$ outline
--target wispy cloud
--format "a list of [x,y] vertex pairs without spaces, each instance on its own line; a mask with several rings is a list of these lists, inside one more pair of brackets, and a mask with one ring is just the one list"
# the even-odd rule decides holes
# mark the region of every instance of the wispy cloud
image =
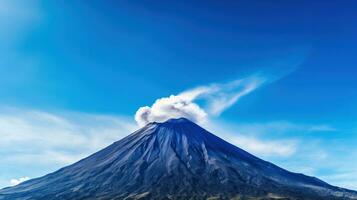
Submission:
[[[156,121],[157,122],[161,122],[171,118],[185,117],[199,123],[203,123],[207,120],[208,116],[217,116],[237,102],[242,97],[252,92],[265,82],[265,78],[254,74],[253,76],[247,77],[223,84],[212,84],[205,86],[201,86],[181,92],[177,95],[173,95],[157,99],[152,106],[145,106],[138,109],[135,116],[137,123],[142,126],[150,122]],[[204,106],[199,105],[195,100],[203,100],[205,104]]]
[[[269,127],[267,127],[263,124],[252,124],[248,123],[242,124],[232,124],[225,122],[215,120],[211,120],[210,124],[205,124],[204,127],[213,132],[218,136],[235,145],[257,156],[265,158],[274,157],[287,157],[295,154],[298,148],[299,141],[294,138],[278,138],[280,139],[266,137],[270,132]],[[284,132],[291,131],[291,130],[285,128]],[[259,126],[259,129],[255,128]]]
[[[285,121],[278,121],[255,123],[231,123],[219,120],[211,120],[209,123],[202,125],[209,130],[233,144],[244,149],[251,153],[263,158],[282,157],[288,157],[294,155],[299,151],[301,141],[299,139],[304,134],[313,134],[321,132],[334,132],[338,130],[330,125],[322,124],[302,124]],[[315,150],[308,155],[314,155],[314,159],[326,157],[326,153]]]
[[240,135],[236,135],[238,136],[233,136],[229,137],[229,141],[251,153],[262,156],[281,156],[285,157],[293,155],[296,151],[297,147],[297,142],[294,140],[266,140],[258,139],[254,137],[248,137]]
[[[357,190],[357,162],[353,162],[357,159],[357,149],[350,146],[344,141],[337,142],[331,143],[330,142],[330,146],[325,150],[329,150],[329,156],[324,159],[314,163],[317,166],[314,166],[316,170],[315,175],[331,184],[350,189]],[[353,146],[357,140],[350,138]],[[317,170],[322,168],[324,170]]]
[[18,109],[1,109],[0,112],[0,171],[5,173],[0,174],[2,180],[9,180],[18,173],[25,174],[31,177],[42,175],[51,171],[72,163],[93,153],[118,140],[132,132],[138,128],[134,120],[123,116],[118,116],[102,115],[79,113],[51,113],[34,110]]
[[[303,173],[308,175],[317,177],[322,180],[332,185],[341,187],[351,189],[357,190],[357,163],[353,162],[356,158],[356,152],[354,149],[346,148],[342,151],[336,150],[336,147],[341,146],[337,144],[331,145],[319,144],[314,141],[309,141],[305,140],[300,142],[305,145],[300,145],[298,150],[293,157],[289,159],[279,160],[270,160],[272,161],[288,170],[296,172]],[[335,148],[330,147],[334,146]]]
[[252,137],[236,136],[229,139],[234,143],[232,144],[234,144],[243,148],[247,151],[264,156],[284,156],[284,157],[293,155],[296,151],[297,146],[296,141],[292,140],[259,140]]
[[[67,164],[74,161],[77,157],[76,152],[87,153],[97,150],[121,138],[136,129],[137,127],[133,121],[125,117],[87,114],[81,113],[72,113],[56,114],[31,110],[11,109],[0,113],[0,138],[0,153],[12,152],[11,158],[2,157],[2,161],[8,160],[27,161],[24,159],[18,159],[25,156],[33,156],[49,158],[56,158],[58,162]],[[58,156],[47,156],[54,153]],[[20,149],[15,147],[21,147],[21,152]],[[31,162],[30,158],[28,161]]]
[[330,183],[333,183],[341,187],[349,188],[350,189],[357,190],[357,170],[355,169],[351,169],[347,170],[339,171],[338,172],[327,175],[322,176],[320,177]]
[[[312,133],[327,132],[335,132],[339,130],[330,125],[326,124],[310,124],[296,123],[288,121],[269,121],[271,122],[267,122],[243,123],[236,123],[234,124],[235,130],[239,129],[240,134],[251,135],[278,135],[281,133],[294,133],[295,136],[298,136],[300,134]],[[234,125],[227,125],[229,126],[233,126]]]

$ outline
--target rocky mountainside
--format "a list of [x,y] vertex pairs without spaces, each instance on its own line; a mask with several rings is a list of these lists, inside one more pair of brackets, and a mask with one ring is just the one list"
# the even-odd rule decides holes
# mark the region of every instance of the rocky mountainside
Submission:
[[309,200],[324,199],[357,199],[357,192],[332,186],[316,178],[290,172],[258,158],[212,134],[189,120],[181,118],[169,120],[163,123],[151,123],[100,151],[71,165],[45,176],[27,181],[16,186],[0,189],[0,200],[28,200],[32,199],[39,200],[78,200],[101,199],[181,199],[185,200],[190,199],[305,199]]

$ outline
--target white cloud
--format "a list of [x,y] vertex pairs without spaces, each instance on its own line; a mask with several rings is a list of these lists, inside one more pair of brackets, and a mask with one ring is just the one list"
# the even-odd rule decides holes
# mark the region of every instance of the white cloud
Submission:
[[208,105],[207,109],[209,113],[215,116],[219,115],[225,110],[230,107],[234,104],[242,97],[250,93],[256,89],[260,86],[266,81],[263,77],[256,76],[253,76],[243,79],[236,80],[227,84],[218,84],[210,86],[213,89],[209,91],[202,95],[207,95],[206,97],[208,101]]
[[[270,132],[264,128],[264,124],[248,124],[250,123],[242,124],[232,124],[225,122],[213,120],[208,124],[204,124],[205,128],[225,140],[257,156],[265,158],[274,157],[288,157],[295,154],[298,148],[298,140],[291,138],[284,139],[262,138],[268,136],[269,136]],[[256,129],[257,125],[261,128]],[[291,131],[286,129],[285,132]]]
[[[265,82],[265,79],[259,76],[251,76],[249,77],[237,80],[224,84],[213,84],[206,86],[202,86],[182,92],[177,95],[173,95],[156,100],[151,107],[147,106],[139,108],[135,115],[135,119],[140,126],[143,126],[148,123],[153,122],[162,122],[168,120],[166,119],[184,117],[201,124],[207,121],[208,116],[216,116],[220,114],[235,103],[242,97],[253,91]],[[194,100],[203,100],[207,106],[202,107]]]
[[[134,120],[127,117],[119,116],[102,115],[79,113],[52,113],[33,110],[19,109],[13,109],[0,109],[0,173],[1,180],[8,180],[21,174],[26,174],[31,177],[43,175],[59,168],[77,161],[91,154],[120,139],[134,131],[138,128]],[[1,184],[5,181],[0,181]],[[0,187],[7,185],[0,185]]]
[[296,152],[297,146],[296,142],[293,140],[260,140],[256,138],[252,137],[247,137],[239,135],[237,136],[230,137],[229,141],[247,151],[257,155],[264,156],[281,156],[285,157],[293,155]]
[[277,164],[291,171],[302,173],[312,176],[314,176],[332,185],[349,189],[357,190],[357,163],[352,161],[356,160],[356,152],[355,152],[349,148],[344,147],[343,151],[336,150],[336,147],[341,145],[327,145],[329,146],[319,144],[315,142],[304,141],[304,145],[301,145],[298,152],[290,159],[282,160],[279,162]]
[[323,124],[300,124],[287,121],[270,121],[272,122],[256,123],[236,123],[235,122],[234,127],[239,130],[241,134],[255,135],[268,134],[272,134],[277,135],[281,133],[294,133],[294,135],[302,134],[306,133],[329,132],[333,132],[338,131],[337,129],[329,125]]
[[0,143],[1,151],[8,151],[15,146],[21,146],[23,149],[30,150],[25,153],[37,154],[43,152],[58,152],[57,149],[64,149],[73,151],[82,150],[90,151],[94,149],[98,149],[103,147],[111,142],[115,141],[135,130],[138,127],[128,118],[116,116],[95,115],[80,113],[72,113],[56,114],[30,110],[10,110],[0,113],[0,136],[1,138]]
[[337,129],[328,125],[313,125],[315,126],[310,126],[308,129],[308,131],[313,132],[333,132],[338,131]]
[[[218,120],[211,120],[210,122],[203,125],[206,128],[218,136],[243,149],[253,154],[263,158],[282,157],[288,157],[296,154],[301,146],[298,138],[300,138],[301,134],[321,132],[325,132],[338,131],[335,128],[324,124],[300,124],[287,121],[276,121],[260,123],[231,123]],[[314,149],[314,152],[310,152],[309,155],[314,156],[314,160],[321,160],[327,157],[327,153],[320,150]],[[309,141],[310,144],[313,141]]]
[[341,172],[337,172],[329,175],[322,176],[320,177],[330,183],[332,183],[341,187],[348,188],[348,189],[357,190],[357,170],[353,169],[349,169]]
[[29,177],[22,177],[18,179],[11,179],[10,181],[10,185],[13,186],[17,185],[25,181],[29,180]]
[[151,122],[162,122],[168,120],[166,119],[184,117],[196,122],[203,122],[208,114],[195,103],[194,103],[183,95],[172,95],[169,97],[163,98],[156,100],[154,104],[150,107],[147,106],[139,108],[135,115],[135,119],[140,126],[143,126]]

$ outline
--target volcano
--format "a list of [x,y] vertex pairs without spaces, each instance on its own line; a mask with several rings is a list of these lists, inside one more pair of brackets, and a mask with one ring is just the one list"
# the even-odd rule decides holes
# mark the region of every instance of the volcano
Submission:
[[48,175],[27,181],[16,186],[0,189],[0,200],[90,200],[95,199],[108,200],[153,199],[157,200],[164,199],[182,200],[195,199],[289,199],[293,200],[302,199],[312,200],[321,199],[357,199],[357,192],[330,185],[316,178],[290,172],[270,163],[260,159],[212,134],[194,123],[184,118],[179,118],[160,123],[149,123],[144,127],[98,152],[73,164]]

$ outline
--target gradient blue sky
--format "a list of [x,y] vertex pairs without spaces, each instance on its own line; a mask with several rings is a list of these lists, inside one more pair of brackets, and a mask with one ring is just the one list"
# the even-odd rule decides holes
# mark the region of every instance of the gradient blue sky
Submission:
[[[133,119],[138,107],[152,104],[156,99],[178,93],[197,86],[228,82],[258,73],[279,77],[242,98],[219,116],[212,117],[217,131],[225,132],[226,138],[242,137],[234,143],[240,145],[242,140],[249,140],[254,145],[269,144],[253,153],[288,169],[316,176],[336,185],[357,189],[357,39],[357,2],[352,0],[332,1],[143,1],[55,1],[21,1],[5,0],[0,2],[0,141],[0,157],[0,187],[10,185],[10,180],[25,177],[34,178],[59,168],[100,148],[135,129]],[[263,154],[266,148],[281,148],[290,148],[284,153]],[[64,141],[41,147],[41,142],[50,140]],[[49,140],[44,139],[52,127],[58,128]],[[97,144],[92,148],[79,148],[89,142]],[[96,132],[105,132],[105,141],[95,142],[102,136]],[[79,142],[68,146],[68,137]],[[124,131],[117,135],[115,131],[120,126]],[[62,157],[60,161],[51,158],[46,161],[46,157]],[[34,159],[41,159],[40,163],[34,163]],[[77,157],[68,159],[69,154]]]

